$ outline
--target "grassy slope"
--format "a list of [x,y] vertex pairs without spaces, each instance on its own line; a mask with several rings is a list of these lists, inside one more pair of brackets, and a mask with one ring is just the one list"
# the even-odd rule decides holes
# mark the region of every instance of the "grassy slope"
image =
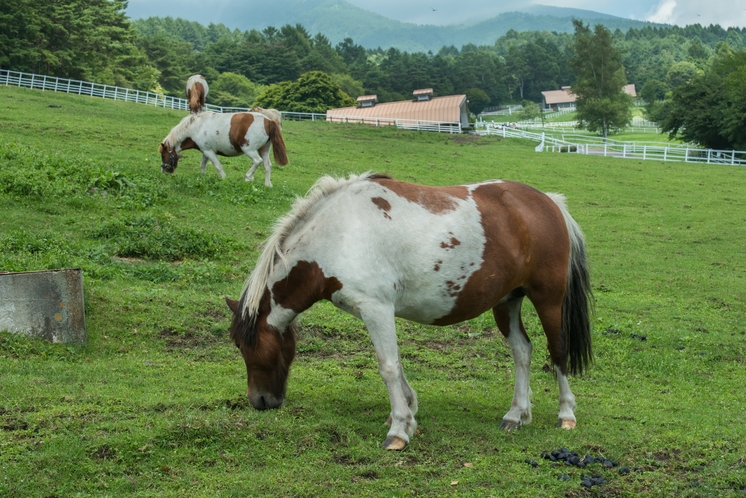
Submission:
[[[85,269],[88,346],[75,348],[0,335],[0,496],[83,495],[204,496],[437,495],[497,496],[736,495],[745,488],[746,346],[743,243],[746,238],[746,169],[533,153],[532,142],[461,137],[349,126],[288,122],[284,129],[291,165],[273,170],[273,190],[243,183],[247,159],[226,159],[227,181],[219,182],[214,168],[201,176],[196,153],[188,153],[174,176],[160,175],[156,146],[183,114],[131,104],[0,87],[0,151],[11,142],[56,155],[81,168],[111,170],[135,183],[143,195],[81,193],[32,197],[0,194],[0,238],[47,237],[54,242],[29,254],[22,251],[0,253],[1,267],[17,270],[72,264]],[[458,327],[436,328],[398,322],[404,369],[420,398],[420,433],[403,453],[380,451],[389,407],[363,324],[323,302],[307,312],[284,408],[260,414],[246,404],[244,364],[226,336],[229,317],[220,296],[236,296],[274,220],[323,173],[338,175],[368,170],[390,173],[402,180],[448,185],[498,177],[523,181],[546,191],[562,191],[588,239],[596,298],[595,365],[585,377],[571,380],[578,402],[578,429],[571,432],[556,430],[557,392],[552,376],[542,370],[546,356],[542,332],[529,304],[523,312],[535,347],[532,375],[534,423],[512,434],[496,430],[511,401],[514,376],[509,351],[488,314]],[[111,242],[91,236],[110,220],[140,214],[223,238],[224,250],[179,261],[118,261]],[[607,456],[635,470],[625,477],[612,470],[551,467],[539,454],[560,447]],[[606,475],[607,484],[590,492],[579,486],[580,473]],[[20,166],[2,159],[0,172]],[[538,469],[525,464],[525,458],[540,462]],[[569,473],[571,481],[556,480],[559,473]]]

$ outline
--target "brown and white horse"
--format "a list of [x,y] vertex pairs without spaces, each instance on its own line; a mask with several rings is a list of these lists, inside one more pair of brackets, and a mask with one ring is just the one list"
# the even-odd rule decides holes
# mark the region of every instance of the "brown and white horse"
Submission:
[[514,356],[516,379],[512,404],[500,427],[509,431],[531,421],[530,361],[532,345],[522,323],[520,311],[524,296],[532,302],[543,326],[559,386],[559,427],[575,428],[575,400],[566,375],[582,373],[592,359],[590,327],[591,292],[583,233],[566,209],[564,195],[543,193],[520,182],[496,181],[449,187],[432,187],[400,182],[381,175],[366,174],[343,180],[321,177],[304,198],[299,198],[288,215],[279,220],[243,290],[240,301],[225,299],[233,314],[230,335],[241,352],[247,368],[249,401],[257,409],[277,408],[284,402],[289,368],[295,356],[297,316],[322,298],[364,321],[375,348],[380,373],[389,394],[391,427],[382,447],[402,450],[416,431],[417,396],[404,377],[396,339],[395,316],[434,326],[454,324],[492,310],[498,328],[507,339]]
[[223,114],[207,111],[196,114],[191,114],[182,119],[180,123],[174,127],[160,145],[158,150],[161,155],[163,172],[173,173],[177,167],[182,150],[196,149],[202,152],[201,171],[205,172],[208,159],[214,164],[223,180],[226,176],[217,155],[233,157],[245,153],[254,163],[245,176],[245,181],[253,181],[253,175],[259,164],[264,163],[265,175],[265,185],[270,188],[271,163],[269,157],[270,144],[273,148],[275,161],[280,166],[288,165],[287,153],[279,125],[275,122],[258,113],[229,113]]
[[189,108],[191,113],[197,113],[205,110],[205,99],[208,93],[209,88],[206,79],[201,75],[193,75],[186,80],[185,90]]

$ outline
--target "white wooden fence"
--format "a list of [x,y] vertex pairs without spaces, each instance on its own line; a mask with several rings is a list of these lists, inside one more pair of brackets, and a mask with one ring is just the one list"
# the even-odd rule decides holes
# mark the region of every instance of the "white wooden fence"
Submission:
[[[0,85],[23,87],[35,89],[69,93],[97,98],[127,101],[158,107],[187,111],[190,110],[186,99],[151,92],[77,80],[0,69]],[[350,116],[339,116],[329,117],[324,113],[283,112],[283,119],[296,120],[325,121],[337,123],[362,123],[380,126],[391,125],[401,129],[450,133],[461,133],[460,122],[443,122],[419,120]],[[214,112],[224,113],[248,111],[250,109],[235,107],[224,107],[207,104],[207,108]]]
[[650,160],[727,165],[738,166],[746,166],[746,151],[704,149],[684,144],[677,144],[646,142],[625,142],[579,135],[567,136],[562,139],[554,137],[545,133],[537,133],[506,127],[497,128],[493,127],[477,130],[479,135],[497,135],[506,138],[526,138],[540,143],[534,149],[538,152],[573,153],[580,154],[643,160]]

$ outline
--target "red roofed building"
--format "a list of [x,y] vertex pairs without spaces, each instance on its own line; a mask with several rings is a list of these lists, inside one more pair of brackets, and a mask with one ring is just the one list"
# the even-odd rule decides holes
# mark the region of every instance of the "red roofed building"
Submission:
[[368,123],[376,125],[399,125],[405,127],[412,127],[416,124],[452,125],[460,130],[469,126],[466,95],[455,95],[439,97],[433,97],[433,89],[414,90],[412,100],[384,103],[378,103],[376,95],[361,96],[357,98],[359,106],[333,109],[327,111],[326,116],[327,121],[334,122]]
[[[563,86],[561,90],[546,91],[542,92],[543,109],[548,110],[561,110],[575,107],[576,96],[571,91],[571,87],[567,86]],[[624,92],[636,98],[636,92],[634,84],[628,84],[623,88]]]

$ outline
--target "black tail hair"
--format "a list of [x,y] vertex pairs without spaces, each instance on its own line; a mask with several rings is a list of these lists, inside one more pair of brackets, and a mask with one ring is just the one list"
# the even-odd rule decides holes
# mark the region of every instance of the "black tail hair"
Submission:
[[593,360],[591,337],[591,320],[593,304],[593,300],[587,256],[584,238],[577,223],[567,214],[566,218],[571,246],[567,286],[562,308],[562,335],[564,340],[569,361],[569,372],[574,375],[581,375]]

